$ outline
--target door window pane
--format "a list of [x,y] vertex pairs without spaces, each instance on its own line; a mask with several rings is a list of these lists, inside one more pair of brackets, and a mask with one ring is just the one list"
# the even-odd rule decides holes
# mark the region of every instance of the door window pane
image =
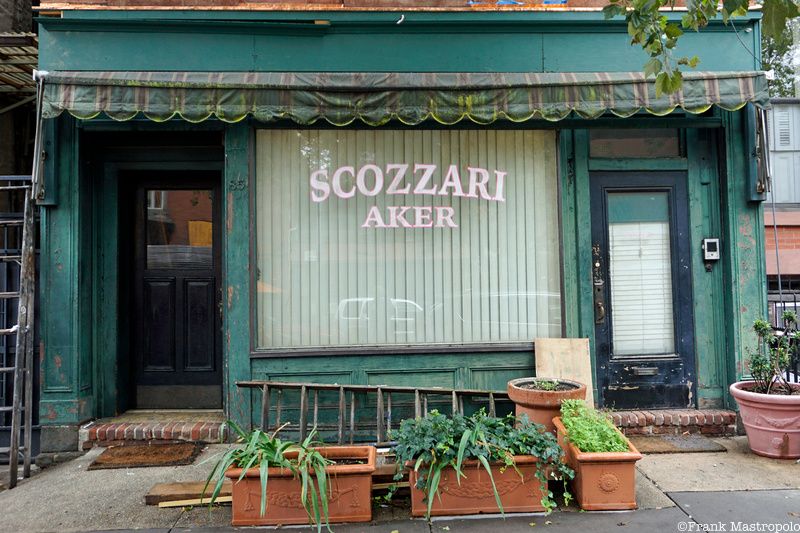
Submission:
[[553,131],[260,130],[257,137],[256,185],[257,315],[257,346],[263,348],[531,341],[537,336],[561,336],[556,136]]
[[590,131],[590,157],[597,158],[645,158],[678,157],[682,156],[679,130],[675,129],[595,129]]
[[212,190],[146,190],[147,230],[147,269],[212,268],[212,237],[213,233],[212,216]]
[[613,356],[625,356],[667,354],[674,353],[673,302],[669,210],[669,198],[666,192],[608,193],[609,253]]

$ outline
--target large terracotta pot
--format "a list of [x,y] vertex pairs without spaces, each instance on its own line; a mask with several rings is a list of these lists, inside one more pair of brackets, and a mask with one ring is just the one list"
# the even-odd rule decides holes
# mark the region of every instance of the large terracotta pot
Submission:
[[[302,504],[300,480],[294,478],[290,471],[280,468],[270,467],[268,474],[266,513],[262,517],[260,513],[261,489],[258,467],[249,469],[242,481],[237,481],[243,469],[230,468],[224,475],[232,480],[232,526],[309,524],[309,518]],[[364,464],[335,464],[325,468],[329,481],[329,522],[368,522],[372,519],[371,500],[372,474],[375,468],[376,450],[371,446],[334,446],[317,448],[323,456],[332,460],[341,459],[360,459]]]
[[552,420],[556,428],[559,442],[565,452],[565,461],[575,472],[575,476],[571,483],[573,493],[580,507],[585,510],[628,510],[637,508],[635,493],[635,478],[636,474],[635,463],[643,457],[629,440],[625,438],[629,448],[628,452],[615,452],[593,453],[582,452],[566,438],[567,434],[559,416]]
[[[549,432],[555,432],[552,419],[560,415],[561,402],[566,399],[585,399],[586,393],[586,385],[578,382],[564,379],[548,378],[520,378],[509,381],[507,385],[507,390],[509,397],[516,405],[516,416],[526,414],[531,421],[544,425]],[[572,389],[560,391],[546,391],[520,387],[537,380],[550,380],[572,385]]]
[[[730,386],[730,392],[737,402],[744,427],[746,431],[751,450],[756,454],[768,457],[784,459],[793,459],[800,458],[800,395],[775,395],[756,393],[749,390],[753,385],[752,381],[736,382]],[[799,391],[800,385],[794,385]]]
[[[462,471],[466,476],[457,481],[455,470],[448,468],[442,473],[439,486],[439,493],[434,497],[431,516],[462,515],[500,512],[496,502],[490,478],[486,471],[477,461],[471,460],[462,464]],[[542,496],[540,481],[535,477],[537,466],[537,459],[533,456],[515,456],[515,463],[522,476],[512,467],[503,469],[504,465],[492,463],[492,474],[505,513],[538,512],[546,510],[541,504]],[[422,517],[426,515],[427,505],[424,492],[416,487],[418,476],[409,463],[409,482],[411,493],[412,517]]]

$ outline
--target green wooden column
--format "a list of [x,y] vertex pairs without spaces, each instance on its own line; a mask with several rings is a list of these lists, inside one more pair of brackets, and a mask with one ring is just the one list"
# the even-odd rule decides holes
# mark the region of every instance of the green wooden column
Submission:
[[[560,154],[561,234],[562,241],[563,285],[564,297],[562,303],[564,311],[566,338],[589,338],[593,381],[597,383],[594,352],[594,319],[591,266],[591,225],[589,173],[588,130],[579,129],[575,130],[562,130],[559,140]],[[594,391],[596,402],[598,393],[596,385]]]
[[727,355],[725,318],[723,277],[724,265],[714,262],[708,271],[702,256],[701,247],[703,238],[716,238],[722,236],[720,187],[721,177],[719,172],[717,139],[719,131],[715,129],[686,129],[686,142],[688,165],[688,187],[690,219],[690,234],[692,245],[691,261],[692,265],[696,363],[697,405],[701,408],[721,408],[724,404],[726,353]]
[[250,189],[253,185],[249,178],[251,128],[245,121],[228,127],[225,134],[225,163],[223,193],[223,344],[225,406],[226,416],[240,424],[249,424],[251,416],[251,393],[237,389],[235,382],[250,379]]
[[58,205],[43,207],[41,215],[40,294],[40,307],[41,341],[44,353],[41,359],[41,384],[40,417],[41,425],[76,425],[94,415],[94,395],[91,341],[91,304],[92,300],[91,262],[82,260],[89,256],[91,241],[91,209],[88,186],[80,180],[78,135],[75,120],[65,116],[46,123],[48,128],[55,128],[57,143],[48,154],[52,161],[46,171],[55,173],[54,179],[49,181],[57,187]]
[[[723,383],[728,384],[747,374],[745,362],[748,349],[754,349],[757,341],[751,327],[755,319],[766,316],[766,274],[764,240],[763,207],[761,203],[749,201],[747,176],[748,156],[745,141],[746,137],[744,111],[723,113],[725,132],[725,171],[721,185],[721,197],[723,228],[723,291],[716,303],[724,306],[724,322],[726,326],[727,352]],[[735,407],[734,403],[726,391],[726,406]]]

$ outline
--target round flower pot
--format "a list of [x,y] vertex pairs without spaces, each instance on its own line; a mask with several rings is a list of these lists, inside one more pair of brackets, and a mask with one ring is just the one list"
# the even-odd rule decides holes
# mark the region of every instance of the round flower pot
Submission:
[[[517,416],[526,415],[533,422],[544,425],[549,432],[555,432],[555,427],[552,421],[554,417],[560,416],[561,402],[566,399],[585,399],[586,393],[586,386],[580,382],[557,378],[533,378],[529,377],[510,380],[507,385],[507,391],[510,399],[515,403]],[[549,381],[555,381],[569,388],[562,390],[555,390],[549,391],[529,388],[529,385],[538,381]]]
[[[772,458],[789,459],[800,458],[800,395],[777,395],[756,393],[749,390],[753,387],[753,381],[736,382],[730,386],[730,392],[737,402],[744,427],[746,431],[750,448],[756,454]],[[795,389],[800,390],[800,385],[794,385]]]

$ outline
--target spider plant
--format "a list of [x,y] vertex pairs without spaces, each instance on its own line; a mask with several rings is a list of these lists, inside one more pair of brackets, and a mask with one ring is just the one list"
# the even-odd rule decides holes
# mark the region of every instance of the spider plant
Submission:
[[[516,455],[532,455],[537,457],[536,475],[543,492],[542,504],[548,512],[556,507],[552,493],[547,489],[548,472],[565,483],[573,476],[573,471],[562,462],[563,452],[553,434],[543,431],[542,426],[528,422],[527,417],[517,420],[512,414],[502,418],[490,417],[482,410],[468,417],[457,415],[450,417],[434,411],[422,418],[404,420],[399,430],[393,431],[392,436],[398,442],[395,451],[399,469],[407,462],[413,464],[414,471],[418,473],[417,486],[426,494],[427,516],[429,520],[434,499],[439,493],[439,485],[442,474],[447,468],[453,468],[459,483],[462,477],[466,477],[462,470],[463,462],[468,459],[475,459],[486,471],[492,484],[495,500],[499,509],[503,514],[503,507],[493,476],[490,463],[500,463],[503,469],[512,468],[521,476],[514,459]],[[402,470],[397,471],[396,480],[402,476]],[[571,497],[565,490],[565,501]]]
[[281,440],[277,436],[284,426],[269,434],[260,429],[254,429],[246,433],[234,421],[227,421],[225,425],[233,430],[236,437],[236,445],[228,449],[219,457],[207,479],[203,492],[215,481],[209,504],[213,504],[221,491],[225,477],[225,472],[230,468],[242,468],[242,473],[235,482],[241,481],[249,469],[258,467],[261,488],[260,511],[262,517],[266,512],[266,502],[270,467],[284,468],[292,473],[301,482],[301,501],[311,523],[315,523],[320,533],[323,523],[329,530],[328,519],[328,505],[329,483],[325,468],[332,463],[314,448],[320,444],[315,441],[316,431],[312,431],[301,443]]

